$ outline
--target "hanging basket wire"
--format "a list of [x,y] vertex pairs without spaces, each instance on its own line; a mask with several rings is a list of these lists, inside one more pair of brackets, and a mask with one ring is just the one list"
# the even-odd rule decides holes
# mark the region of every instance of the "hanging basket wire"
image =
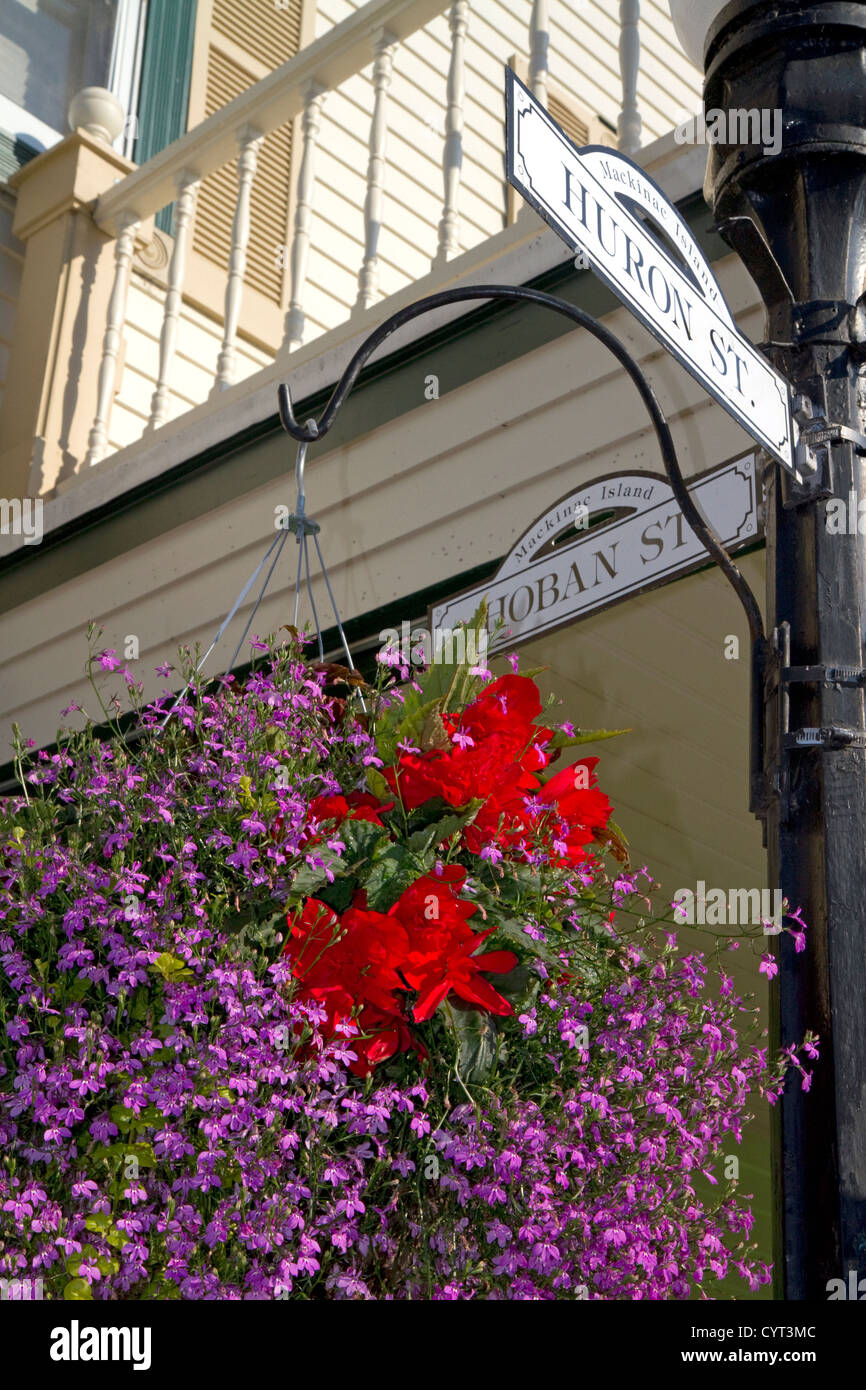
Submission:
[[[325,660],[321,629],[313,593],[309,554],[308,537],[312,536],[321,571],[335,618],[340,640],[350,670],[357,671],[342,624],[319,540],[320,524],[306,514],[305,471],[306,456],[309,439],[298,443],[295,471],[297,498],[295,511],[288,517],[286,524],[268,547],[264,555],[244,585],[227,615],[220,625],[207,650],[197,663],[193,675],[171,704],[161,724],[163,729],[218,644],[270,558],[273,557],[246,623],[226,669],[221,678],[223,682],[230,676],[268,587],[290,533],[295,535],[298,551],[292,624],[297,630],[298,624],[303,573],[315,627],[320,662]],[[304,427],[314,436],[316,432],[316,422],[310,418]]]

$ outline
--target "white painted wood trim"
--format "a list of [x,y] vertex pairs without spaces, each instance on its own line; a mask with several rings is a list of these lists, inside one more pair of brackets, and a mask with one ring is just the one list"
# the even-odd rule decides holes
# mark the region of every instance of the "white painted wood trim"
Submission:
[[243,290],[243,279],[250,233],[250,204],[252,184],[256,170],[259,151],[265,134],[257,127],[245,126],[238,133],[239,152],[238,159],[238,191],[232,226],[231,245],[225,303],[223,340],[218,358],[215,391],[222,391],[232,384],[236,366],[236,342]]
[[178,325],[182,307],[182,295],[191,222],[199,185],[195,176],[185,171],[178,176],[177,183],[178,196],[175,203],[174,220],[174,244],[168,271],[168,283],[160,341],[160,349],[157,385],[152,397],[149,426],[156,429],[168,417],[169,397],[169,381],[176,348]]
[[631,156],[640,148],[642,123],[637,100],[637,89],[640,65],[640,37],[639,32],[640,0],[620,0],[619,10],[620,20],[619,57],[622,82],[622,108],[618,121],[618,147],[624,153]]
[[361,70],[369,61],[370,45],[378,31],[387,28],[396,43],[420,29],[444,9],[443,0],[370,0],[346,19],[254,85],[121,180],[99,198],[94,214],[98,226],[116,236],[121,213],[133,211],[140,221],[170,203],[174,196],[174,179],[179,169],[188,168],[202,178],[230,161],[236,150],[236,131],[249,124],[265,132],[276,129],[302,113],[306,89],[312,80],[330,91]]
[[[231,433],[253,427],[276,411],[276,384],[290,373],[284,356],[271,367],[162,426],[157,434],[150,434],[111,457],[99,470],[64,484],[43,505],[44,534],[72,522],[138,486],[149,483],[201,450],[217,446]],[[490,282],[522,284],[573,258],[557,236],[538,221],[521,220],[369,310],[362,320],[346,321],[294,352],[290,369],[293,394],[298,400],[334,385],[350,357],[373,327],[400,307],[451,285]],[[707,148],[677,145],[672,132],[640,150],[640,164],[651,172],[669,198],[675,201],[701,190],[707,157]],[[473,304],[446,307],[409,323],[385,343],[377,355],[385,355],[473,311]],[[0,557],[16,552],[24,543],[20,536],[0,536]]]
[[529,85],[533,94],[540,103],[546,107],[548,103],[549,48],[550,40],[549,0],[533,0],[533,5],[530,28],[530,44]]
[[364,208],[364,257],[359,274],[358,295],[354,311],[361,312],[377,300],[379,283],[378,244],[383,222],[384,198],[384,184],[387,138],[387,112],[388,90],[391,82],[396,41],[388,29],[380,29],[374,37],[373,46],[375,55],[373,72],[374,106],[370,129],[367,186]]
[[464,108],[465,96],[465,51],[469,17],[469,0],[454,0],[449,15],[449,30],[451,41],[451,53],[447,84],[447,108],[445,141],[443,151],[443,174],[444,192],[443,213],[439,228],[438,257],[445,261],[459,252],[459,195],[463,153]]
[[88,449],[84,462],[84,470],[102,461],[107,445],[107,428],[114,391],[118,359],[121,346],[127,295],[137,219],[128,213],[115,244],[115,262],[114,279],[108,307],[101,362],[98,378],[96,411],[88,439]]
[[286,320],[285,345],[290,351],[302,344],[305,330],[304,293],[308,269],[313,211],[312,205],[315,182],[315,153],[321,126],[322,107],[327,94],[323,88],[314,83],[308,87],[302,121],[303,142],[301,163],[298,177],[291,256],[290,283],[290,302]]

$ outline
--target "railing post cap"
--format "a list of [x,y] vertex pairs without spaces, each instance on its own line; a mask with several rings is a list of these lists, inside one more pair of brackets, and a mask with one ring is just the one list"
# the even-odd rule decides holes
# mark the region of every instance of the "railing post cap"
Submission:
[[126,118],[124,108],[114,94],[106,88],[92,86],[82,89],[73,96],[68,109],[68,119],[71,130],[83,129],[93,137],[111,145],[123,131]]

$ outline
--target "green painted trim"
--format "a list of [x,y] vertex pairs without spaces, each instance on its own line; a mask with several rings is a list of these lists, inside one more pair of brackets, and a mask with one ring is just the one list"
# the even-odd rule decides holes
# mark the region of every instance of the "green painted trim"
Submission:
[[[135,160],[140,166],[186,132],[197,0],[149,0],[143,57],[138,112],[138,136],[135,148]],[[173,228],[173,203],[156,214],[156,225],[170,235]]]

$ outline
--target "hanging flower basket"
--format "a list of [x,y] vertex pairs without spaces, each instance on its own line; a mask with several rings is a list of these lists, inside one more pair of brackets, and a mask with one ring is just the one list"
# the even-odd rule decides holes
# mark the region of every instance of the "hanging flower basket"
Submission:
[[[179,702],[138,709],[139,735],[97,739],[91,724],[34,758],[18,747],[23,792],[3,806],[0,890],[3,1032],[0,1060],[0,1277],[39,1277],[50,1299],[356,1298],[621,1299],[713,1297],[731,1272],[753,1290],[770,1277],[747,1243],[753,1218],[735,1183],[723,1180],[721,1158],[737,1141],[757,1095],[775,1099],[798,1053],[769,1066],[764,1048],[737,1029],[747,1015],[723,968],[677,945],[666,905],[656,914],[647,871],[635,872],[596,775],[597,759],[570,751],[611,734],[577,732],[544,709],[536,681],[515,671],[496,678],[465,663],[435,665],[417,682],[385,660],[372,686],[347,669],[305,662],[299,638],[262,645],[250,676],[208,688],[193,679]],[[112,653],[93,654],[91,668],[111,674],[120,665]]]

